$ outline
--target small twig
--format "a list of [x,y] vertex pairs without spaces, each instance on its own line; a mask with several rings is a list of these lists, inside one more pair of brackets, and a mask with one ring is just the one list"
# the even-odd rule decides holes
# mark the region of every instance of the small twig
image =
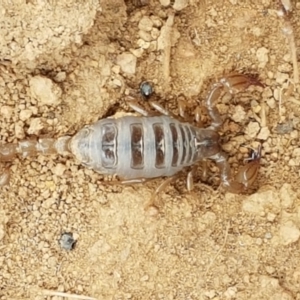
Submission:
[[261,127],[266,127],[267,125],[266,110],[266,105],[264,101],[262,104],[261,102],[260,120],[261,118]]
[[289,100],[288,98],[288,101],[298,105],[300,105],[300,101],[294,98],[290,98]]
[[226,227],[225,238],[224,236],[224,241],[221,247],[216,254],[210,263],[205,273],[205,277],[206,277],[209,271],[217,258],[224,248],[227,242],[228,233],[230,225],[230,224],[229,220]]
[[290,23],[286,23],[285,27],[283,27],[283,31],[284,33],[287,37],[289,44],[291,55],[293,67],[293,77],[295,85],[299,83],[299,73],[297,61],[297,55],[295,41],[293,30],[293,29]]
[[279,119],[281,119],[282,111],[282,92],[284,88],[282,88],[280,89],[279,98]]
[[[282,106],[283,100],[287,100],[296,104],[300,104],[300,101],[297,100],[290,97],[290,96],[292,92],[295,87],[295,85],[290,79],[288,82],[288,84],[291,84],[280,88],[279,99],[279,118],[281,121]],[[291,85],[293,86],[291,89]]]
[[54,291],[48,290],[42,290],[42,294],[46,296],[56,296],[68,298],[74,299],[89,300],[97,300],[96,298],[80,295],[67,293]]
[[289,0],[281,0],[281,2],[283,6],[286,13],[290,12],[292,8],[291,1]]
[[171,53],[172,41],[171,43],[172,36],[172,32],[173,28],[172,27],[174,23],[174,14],[170,13],[167,20],[165,24],[162,28],[161,30],[161,34],[158,41],[158,50],[162,50],[162,59],[162,73],[164,81],[164,87],[165,89],[169,89],[170,77],[170,65]]
[[280,10],[278,14],[279,16],[284,18],[284,23],[285,23],[282,29],[283,32],[287,37],[289,45],[291,56],[293,67],[293,77],[294,83],[295,85],[299,83],[300,82],[299,77],[299,73],[297,61],[297,56],[296,47],[293,28],[291,24],[290,20],[292,9],[292,5],[290,0],[281,0],[282,9]]

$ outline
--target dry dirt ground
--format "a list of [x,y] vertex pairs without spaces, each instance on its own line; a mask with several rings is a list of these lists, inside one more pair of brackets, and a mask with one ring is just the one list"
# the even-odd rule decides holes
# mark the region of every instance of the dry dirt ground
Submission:
[[[129,111],[126,101],[128,95],[139,97],[138,86],[144,80],[152,81],[158,101],[173,112],[178,112],[177,100],[179,96],[185,101],[190,111],[202,104],[210,84],[223,74],[233,69],[258,75],[265,87],[251,87],[234,96],[222,95],[217,106],[226,120],[220,134],[232,168],[236,170],[250,154],[247,146],[257,146],[258,141],[263,145],[260,174],[252,192],[247,195],[235,195],[218,189],[218,170],[213,162],[208,163],[208,176],[201,181],[201,168],[196,179],[194,190],[188,194],[185,185],[185,174],[158,196],[159,210],[145,211],[145,206],[162,179],[136,186],[104,185],[107,178],[83,167],[73,158],[54,155],[15,160],[9,164],[11,172],[10,186],[1,187],[0,206],[0,299],[61,299],[66,292],[87,299],[300,299],[300,193],[298,189],[300,157],[299,139],[300,119],[299,87],[293,69],[289,30],[293,27],[296,46],[300,44],[300,3],[294,3],[290,19],[286,20],[278,14],[279,1],[263,0],[186,1],[150,0],[79,0],[19,0],[0,3],[0,124],[1,143],[10,143],[34,136],[60,136],[74,133],[85,125],[120,111]],[[63,232],[72,232],[77,242],[72,252],[62,249],[57,241]],[[203,122],[207,125],[209,121],[203,109]]]

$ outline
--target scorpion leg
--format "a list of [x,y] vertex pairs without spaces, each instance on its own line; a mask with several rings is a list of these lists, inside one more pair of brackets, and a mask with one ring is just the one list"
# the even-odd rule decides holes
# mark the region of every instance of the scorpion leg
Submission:
[[175,118],[177,117],[172,113],[166,109],[158,103],[155,101],[149,101],[149,104],[156,110],[162,114],[167,116],[171,116]]
[[149,101],[149,104],[157,111],[162,114],[167,116],[171,116],[173,118],[183,122],[192,122],[192,119],[187,116],[185,112],[186,108],[186,105],[183,100],[179,100],[178,103],[179,111],[179,115],[176,115],[170,111],[169,111],[155,101]]
[[[186,101],[182,99],[178,99],[177,101],[178,105],[178,110],[179,116],[174,117],[179,120],[179,121],[191,123],[194,121],[193,117],[187,114],[186,111],[187,108]],[[181,97],[179,96],[179,98],[183,98]]]
[[[152,100],[153,101],[149,101],[150,106],[156,110],[159,113],[166,116],[170,116],[176,119],[179,119],[183,121],[189,121],[185,114],[185,111],[186,107],[185,103],[181,100],[178,102],[179,108],[179,116],[177,116],[171,112],[166,109],[157,102]],[[130,100],[126,102],[130,107],[132,109],[143,116],[149,117],[153,116],[157,116],[157,113],[149,111],[148,111],[140,105],[137,101]]]
[[234,94],[246,89],[251,85],[263,86],[256,77],[248,75],[236,73],[232,73],[220,79],[217,83],[213,84],[211,89],[205,101],[209,116],[212,120],[212,124],[208,127],[209,129],[218,130],[223,122],[219,112],[215,105],[216,100],[219,98],[223,89],[231,94]]
[[107,185],[131,185],[143,183],[147,183],[147,182],[155,180],[157,178],[137,178],[133,179],[117,180],[107,181],[103,181],[102,184]]
[[174,176],[166,178],[156,189],[154,193],[151,197],[149,201],[145,207],[145,210],[147,210],[151,207],[158,207],[156,199],[159,193],[163,192],[169,184],[176,180],[178,177],[178,175],[174,175]]
[[[180,175],[178,174],[176,174],[171,177],[166,178],[156,189],[150,200],[146,206],[146,210],[147,209],[150,207],[157,207],[156,203],[156,199],[159,193],[163,192],[169,184],[170,184],[176,180]],[[193,190],[194,186],[193,182],[194,184],[193,174],[196,168],[195,166],[195,168],[188,172],[187,179],[187,189],[189,192]]]
[[215,155],[211,158],[215,160],[220,170],[221,181],[226,190],[233,193],[242,193],[246,191],[255,181],[258,175],[260,166],[261,150],[260,146],[259,148],[250,159],[250,163],[246,164],[245,166],[241,167],[233,180],[232,178],[229,164],[227,161],[226,154],[222,152]]
[[[167,178],[158,186],[148,202],[145,206],[145,210],[147,210],[151,208],[156,208],[158,207],[156,199],[159,193],[163,192],[169,184],[176,180],[178,177],[178,175],[175,175]],[[108,185],[119,185],[121,184],[126,185],[130,185],[134,184],[145,183],[154,180],[158,178],[135,178],[137,179],[133,179],[114,181],[107,181],[103,182],[103,184]]]
[[186,105],[185,101],[181,100],[178,100],[177,102],[178,104],[179,116],[184,119],[186,119],[187,118],[186,113]]
[[194,187],[194,182],[193,175],[194,169],[190,171],[189,170],[187,177],[187,189],[188,191],[192,191]]
[[148,117],[160,115],[156,112],[162,113],[160,114],[176,117],[173,114],[161,106],[161,105],[154,101],[149,101],[149,104],[158,112],[149,111],[148,111],[140,105],[135,101],[127,101],[127,104],[136,112],[142,115],[143,116]]
[[128,185],[141,183],[145,183],[149,181],[156,179],[154,178],[137,178],[135,179],[123,180],[119,181],[115,181],[107,182],[107,184],[121,184]]
[[204,127],[203,122],[201,118],[201,115],[203,115],[203,111],[201,107],[199,106],[198,105],[195,109],[194,116],[194,121],[196,122],[196,126],[202,128],[200,127]]
[[195,120],[197,124],[200,124],[201,120],[202,111],[200,107],[198,105],[195,110]]
[[146,110],[136,102],[134,101],[128,101],[127,103],[130,107],[131,108],[136,112],[142,115],[143,116],[144,116],[148,117],[152,115],[151,112],[149,112]]
[[211,125],[208,128],[208,129],[217,130],[220,128],[223,122],[223,121],[220,114],[218,110],[214,105],[214,102],[218,99],[221,94],[221,89],[223,85],[221,83],[217,83],[215,84],[214,84],[206,100],[206,105],[208,112],[209,115],[212,121]]
[[9,167],[3,167],[3,169],[0,175],[0,187],[2,187],[8,184],[9,182],[10,176]]

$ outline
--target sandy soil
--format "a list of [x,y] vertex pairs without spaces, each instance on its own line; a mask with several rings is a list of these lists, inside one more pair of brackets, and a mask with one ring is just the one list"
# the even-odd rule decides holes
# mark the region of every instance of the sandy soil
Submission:
[[[260,174],[253,191],[247,195],[235,195],[218,190],[218,171],[214,163],[209,163],[207,180],[202,181],[200,170],[193,191],[188,193],[185,186],[185,174],[159,195],[159,210],[153,215],[143,209],[162,179],[136,186],[105,185],[103,176],[85,168],[72,158],[57,156],[17,159],[10,164],[11,174],[10,185],[1,189],[0,204],[0,299],[63,299],[58,293],[67,293],[92,299],[300,299],[300,194],[298,190],[300,158],[299,137],[299,86],[295,78],[288,36],[283,34],[288,24],[278,14],[279,4],[272,0],[252,1],[218,1],[188,0],[183,1],[121,0],[3,1],[0,5],[0,125],[1,143],[11,143],[34,135],[56,137],[74,133],[85,125],[119,111],[128,111],[126,95],[138,95],[139,84],[144,80],[152,81],[159,102],[174,113],[178,113],[177,97],[184,98],[190,111],[203,102],[210,84],[218,77],[233,69],[257,74],[265,87],[252,87],[233,97],[224,94],[217,106],[226,120],[221,132],[224,148],[235,171],[249,154],[247,146],[263,145]],[[298,48],[300,36],[300,3],[294,4],[290,21]],[[62,249],[58,241],[63,232],[72,232],[77,242],[72,252]],[[203,120],[206,125],[209,121],[204,111]]]

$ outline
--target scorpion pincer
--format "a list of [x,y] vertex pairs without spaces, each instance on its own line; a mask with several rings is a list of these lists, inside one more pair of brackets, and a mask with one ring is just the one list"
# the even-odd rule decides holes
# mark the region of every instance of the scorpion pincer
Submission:
[[[24,157],[41,154],[71,154],[83,165],[101,174],[110,175],[116,175],[121,179],[121,183],[130,183],[143,182],[149,179],[163,176],[172,177],[186,167],[191,166],[202,160],[209,159],[215,160],[220,172],[221,183],[229,192],[240,193],[246,190],[256,180],[259,169],[260,149],[249,163],[241,168],[234,178],[231,173],[226,154],[220,148],[218,131],[222,124],[222,119],[214,104],[223,90],[233,94],[245,89],[251,85],[263,85],[255,78],[247,75],[236,73],[231,73],[221,79],[213,85],[205,101],[209,116],[213,120],[208,128],[200,128],[184,120],[184,110],[179,108],[180,116],[175,116],[153,101],[149,101],[150,105],[157,110],[160,114],[147,111],[133,102],[129,103],[132,108],[143,116],[125,116],[118,118],[105,118],[91,125],[86,126],[73,136],[64,136],[57,139],[43,138],[36,140],[26,140],[13,144],[6,144],[0,145],[0,161],[10,161],[17,155]],[[2,178],[8,178],[7,174],[3,173],[0,183],[7,183]],[[193,185],[189,181],[188,186]],[[188,179],[192,178],[189,173]]]

